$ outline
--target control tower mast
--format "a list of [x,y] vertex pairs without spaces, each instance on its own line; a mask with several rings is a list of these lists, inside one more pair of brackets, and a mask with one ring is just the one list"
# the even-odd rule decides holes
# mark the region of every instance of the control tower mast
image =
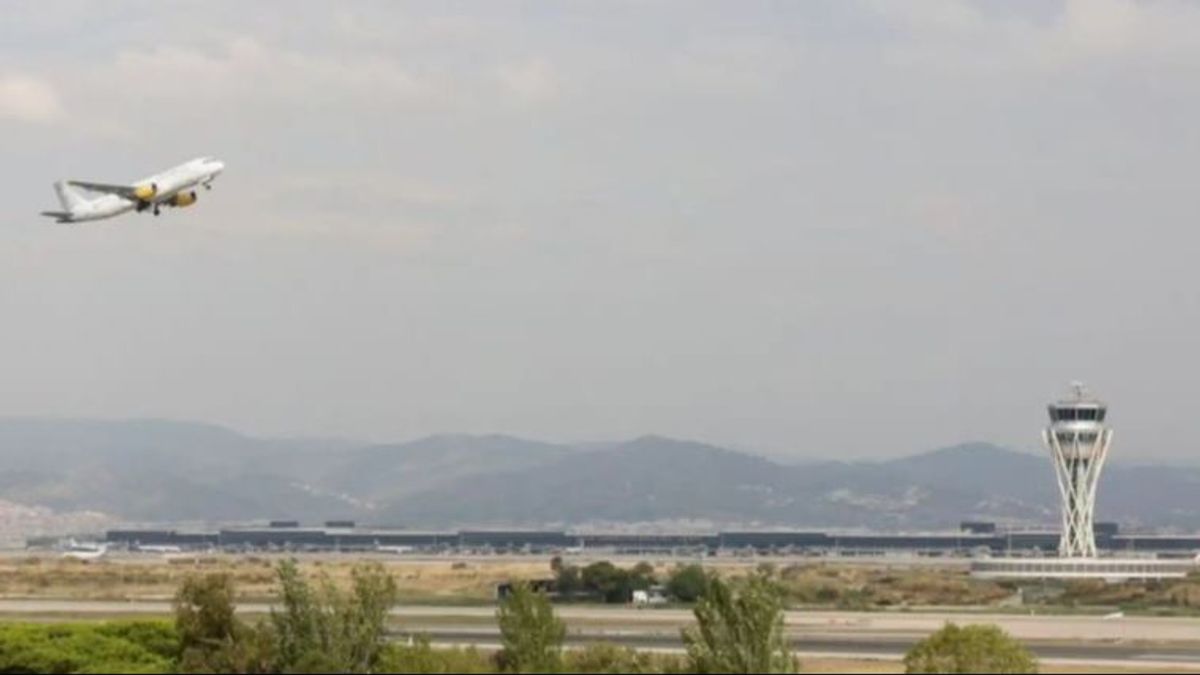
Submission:
[[1105,425],[1107,405],[1092,397],[1081,383],[1073,383],[1070,397],[1049,405],[1050,426],[1043,432],[1043,439],[1053,458],[1062,498],[1062,536],[1059,548],[1060,556],[1067,558],[1095,558],[1097,553],[1094,529],[1094,512],[1097,487],[1112,441],[1112,430]]

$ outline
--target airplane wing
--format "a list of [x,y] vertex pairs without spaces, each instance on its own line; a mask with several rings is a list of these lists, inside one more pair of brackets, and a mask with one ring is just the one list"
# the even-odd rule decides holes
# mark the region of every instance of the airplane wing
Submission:
[[131,201],[147,201],[153,198],[157,192],[157,187],[153,185],[134,186],[130,185],[118,185],[80,181],[69,181],[69,184],[89,191],[110,194],[114,194]]

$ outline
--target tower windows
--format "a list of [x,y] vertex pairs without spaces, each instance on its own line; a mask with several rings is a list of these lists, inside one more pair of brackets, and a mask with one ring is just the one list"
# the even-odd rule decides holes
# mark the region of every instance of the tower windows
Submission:
[[1059,422],[1087,421],[1092,422],[1102,422],[1105,420],[1107,409],[1102,407],[1053,407],[1051,414],[1052,421]]

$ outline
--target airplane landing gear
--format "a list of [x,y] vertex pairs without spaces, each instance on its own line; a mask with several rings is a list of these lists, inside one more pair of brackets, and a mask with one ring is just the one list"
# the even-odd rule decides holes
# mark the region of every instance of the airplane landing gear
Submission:
[[153,210],[153,215],[156,216],[156,217],[160,215],[160,208],[156,205]]

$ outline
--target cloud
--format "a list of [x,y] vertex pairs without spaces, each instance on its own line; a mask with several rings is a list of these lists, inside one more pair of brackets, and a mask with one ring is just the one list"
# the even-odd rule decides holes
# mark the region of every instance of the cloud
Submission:
[[1200,54],[1200,43],[1193,38],[1200,27],[1200,6],[1174,0],[1143,2],[1135,0],[1069,0],[1034,11],[1022,11],[1015,6],[974,4],[958,0],[936,0],[918,3],[898,3],[864,0],[863,7],[892,28],[893,46],[910,60],[958,65],[973,68],[991,63],[1035,71],[1053,72],[1096,64],[1192,63]]
[[555,70],[547,61],[540,59],[533,59],[520,63],[504,65],[496,69],[496,78],[505,91],[521,102],[530,103],[543,102],[555,96],[559,89],[559,81]]
[[49,82],[33,77],[22,75],[9,75],[0,77],[0,120],[5,119],[38,124],[51,124],[65,119],[65,112],[55,88]]
[[114,71],[120,78],[155,82],[155,89],[165,88],[176,93],[215,95],[253,95],[261,97],[283,97],[294,103],[298,97],[309,101],[316,93],[353,91],[374,96],[388,95],[415,96],[420,95],[420,82],[394,59],[376,56],[355,55],[347,57],[311,55],[263,44],[250,37],[239,37],[229,41],[214,53],[187,47],[163,46],[147,51],[129,51],[118,56]]
[[1128,0],[1068,0],[1055,36],[1076,50],[1077,55],[1087,57],[1117,57],[1139,52],[1149,55],[1169,58],[1184,55],[1191,57],[1200,54],[1200,44],[1195,40],[1196,30],[1200,29],[1200,13],[1195,6],[1176,2],[1145,3]]

